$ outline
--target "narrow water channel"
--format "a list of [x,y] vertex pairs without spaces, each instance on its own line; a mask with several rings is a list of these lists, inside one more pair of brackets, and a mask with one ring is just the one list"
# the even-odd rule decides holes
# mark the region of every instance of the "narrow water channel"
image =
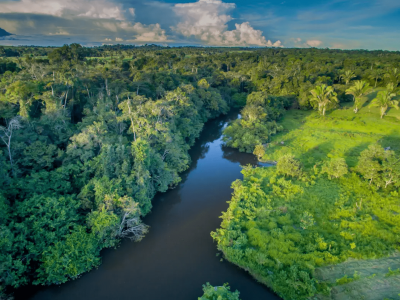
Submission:
[[36,289],[22,288],[17,293],[15,299],[56,300],[103,300],[114,299],[159,300],[163,299],[174,300],[195,300],[202,295],[202,284],[209,282],[213,285],[221,285],[228,281],[232,288],[240,290],[242,300],[263,299],[280,299],[264,286],[256,282],[249,274],[226,261],[220,261],[221,257],[217,257],[216,245],[209,234],[219,226],[221,212],[226,210],[232,193],[230,186],[233,181],[242,177],[240,165],[257,164],[255,157],[250,154],[241,153],[231,148],[223,147],[221,139],[222,131],[227,122],[238,117],[237,113],[233,112],[227,115],[207,122],[199,139],[190,152],[192,159],[191,167],[182,176],[182,181],[177,188],[157,195],[153,201],[153,210],[143,221],[150,226],[150,233],[138,244],[125,239],[118,249],[108,249],[102,252],[102,264],[98,269],[85,274],[80,278],[62,285]]

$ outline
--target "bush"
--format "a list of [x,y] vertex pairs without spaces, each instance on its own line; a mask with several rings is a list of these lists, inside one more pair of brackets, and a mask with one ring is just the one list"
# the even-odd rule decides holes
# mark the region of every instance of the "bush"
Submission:
[[239,291],[232,292],[231,293],[230,288],[228,283],[226,283],[222,286],[216,287],[211,286],[207,281],[206,285],[203,285],[203,291],[204,293],[202,297],[198,298],[198,300],[240,300],[239,297]]
[[302,173],[301,166],[299,161],[295,159],[293,155],[288,154],[283,156],[278,159],[277,168],[277,173],[285,176],[296,177],[300,177]]
[[323,166],[322,169],[322,173],[326,173],[330,180],[333,176],[335,178],[339,178],[343,176],[348,173],[348,167],[344,158],[333,158],[329,161],[326,161]]
[[254,150],[253,153],[255,155],[260,159],[265,155],[265,149],[263,145],[257,145]]

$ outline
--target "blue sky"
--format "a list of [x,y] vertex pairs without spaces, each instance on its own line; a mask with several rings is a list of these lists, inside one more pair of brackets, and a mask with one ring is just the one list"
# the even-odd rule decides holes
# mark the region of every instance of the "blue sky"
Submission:
[[29,44],[42,45],[59,45],[76,42],[88,45],[114,44],[118,43],[135,44],[153,43],[167,45],[241,46],[310,47],[353,49],[371,49],[400,50],[400,0],[329,0],[325,1],[309,0],[298,1],[290,0],[268,1],[234,0],[183,0],[178,2],[169,0],[158,1],[142,0],[0,0],[0,27],[15,35],[0,38],[0,44],[7,45]]

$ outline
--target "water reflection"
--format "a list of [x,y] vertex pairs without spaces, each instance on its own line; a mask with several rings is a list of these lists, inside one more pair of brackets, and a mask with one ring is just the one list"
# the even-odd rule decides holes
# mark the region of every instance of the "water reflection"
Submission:
[[258,162],[254,155],[247,153],[241,153],[236,149],[223,145],[221,146],[223,153],[223,158],[228,160],[233,163],[240,163],[242,166],[250,164],[253,166],[257,166]]

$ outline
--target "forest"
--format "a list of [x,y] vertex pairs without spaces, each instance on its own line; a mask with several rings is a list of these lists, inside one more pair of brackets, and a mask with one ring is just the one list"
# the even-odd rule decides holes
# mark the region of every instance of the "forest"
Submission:
[[[225,145],[256,155],[262,161],[277,165],[272,167],[243,167],[243,179],[233,183],[234,192],[220,227],[211,235],[226,259],[246,270],[284,299],[305,299],[312,296],[328,297],[341,282],[355,284],[354,273],[339,281],[322,279],[324,267],[339,264],[351,259],[375,259],[393,256],[399,250],[400,122],[398,87],[400,82],[400,52],[331,50],[325,49],[161,47],[152,44],[139,47],[121,45],[86,48],[76,44],[59,47],[0,47],[0,233],[0,295],[28,285],[48,285],[65,283],[100,265],[102,248],[116,248],[124,237],[140,242],[150,229],[141,219],[150,213],[154,196],[178,185],[183,171],[188,170],[191,160],[188,151],[194,144],[206,122],[233,109],[241,109],[240,116],[224,130]],[[239,292],[230,292],[228,285],[216,288],[206,283],[202,299],[239,299]],[[389,278],[398,278],[395,265],[391,265]]]

